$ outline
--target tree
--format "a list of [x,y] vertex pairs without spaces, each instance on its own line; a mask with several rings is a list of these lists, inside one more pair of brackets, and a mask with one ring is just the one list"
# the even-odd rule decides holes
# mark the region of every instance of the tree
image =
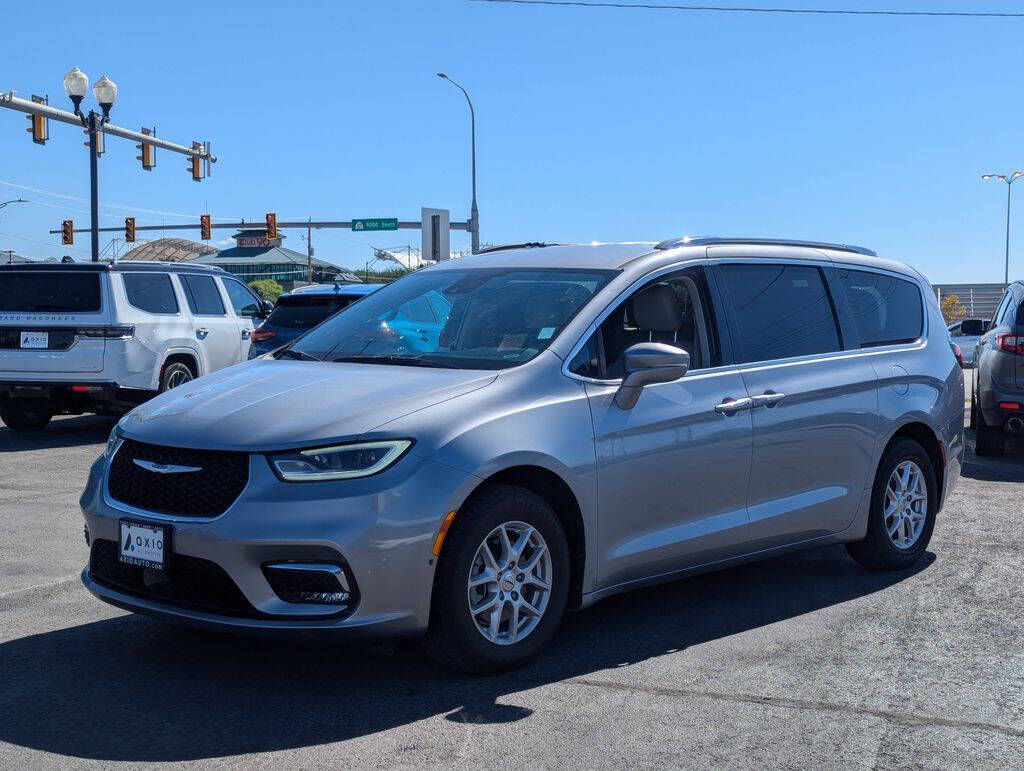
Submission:
[[276,302],[277,298],[284,292],[283,287],[277,282],[271,279],[261,279],[249,282],[249,286],[261,296],[262,298],[271,302]]
[[967,315],[967,309],[959,300],[957,294],[949,294],[944,297],[941,302],[941,312],[947,324],[951,324],[961,319]]

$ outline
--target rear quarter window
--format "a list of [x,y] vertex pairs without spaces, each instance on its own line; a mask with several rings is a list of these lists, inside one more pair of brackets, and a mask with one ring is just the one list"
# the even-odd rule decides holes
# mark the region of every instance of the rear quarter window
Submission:
[[159,273],[124,273],[122,277],[128,302],[134,307],[147,312],[157,314],[178,314],[178,305],[169,274]]
[[50,312],[81,313],[98,312],[101,308],[100,274],[92,272],[18,271],[0,270],[0,312],[20,312],[39,313]]
[[916,283],[884,274],[866,271],[838,268],[837,274],[846,294],[858,334],[861,347],[869,347],[914,342],[921,336],[923,329],[923,304],[920,289]]

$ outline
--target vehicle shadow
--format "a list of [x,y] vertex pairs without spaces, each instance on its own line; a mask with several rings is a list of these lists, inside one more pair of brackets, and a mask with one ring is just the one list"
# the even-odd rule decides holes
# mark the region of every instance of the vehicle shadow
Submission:
[[1024,435],[1007,435],[1004,456],[980,458],[974,454],[975,440],[974,431],[965,428],[966,452],[961,472],[963,476],[981,481],[1014,482],[1024,482]]
[[0,701],[0,741],[72,757],[141,763],[199,760],[325,744],[379,732],[438,715],[467,723],[503,723],[528,718],[532,710],[504,702],[510,693],[668,654],[684,655],[688,648],[882,591],[931,566],[935,558],[930,552],[910,571],[870,574],[852,561],[841,547],[829,547],[692,578],[610,599],[567,617],[551,648],[531,664],[515,672],[481,678],[453,673],[432,664],[413,643],[402,645],[394,656],[377,655],[346,645],[301,641],[270,641],[186,630],[141,617],[128,615],[0,643],[0,671],[5,675]]
[[0,453],[83,446],[91,444],[104,443],[116,419],[112,417],[93,415],[83,415],[74,417],[56,418],[42,431],[16,432],[0,423]]

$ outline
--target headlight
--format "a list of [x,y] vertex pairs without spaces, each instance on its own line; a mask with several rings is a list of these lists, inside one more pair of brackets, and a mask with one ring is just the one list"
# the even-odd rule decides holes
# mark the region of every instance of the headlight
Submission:
[[122,441],[119,431],[119,427],[120,423],[117,423],[112,429],[109,435],[103,455],[107,460],[110,460],[116,452]]
[[389,440],[315,448],[270,455],[270,462],[276,473],[282,480],[292,482],[337,480],[364,477],[379,473],[397,461],[414,442],[408,440]]

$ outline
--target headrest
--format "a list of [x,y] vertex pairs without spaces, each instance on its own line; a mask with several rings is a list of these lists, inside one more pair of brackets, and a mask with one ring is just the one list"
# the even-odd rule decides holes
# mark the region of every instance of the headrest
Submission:
[[645,289],[636,295],[632,301],[633,318],[638,328],[645,331],[660,332],[675,332],[679,330],[682,324],[682,306],[675,292],[670,286],[663,284],[656,284]]

